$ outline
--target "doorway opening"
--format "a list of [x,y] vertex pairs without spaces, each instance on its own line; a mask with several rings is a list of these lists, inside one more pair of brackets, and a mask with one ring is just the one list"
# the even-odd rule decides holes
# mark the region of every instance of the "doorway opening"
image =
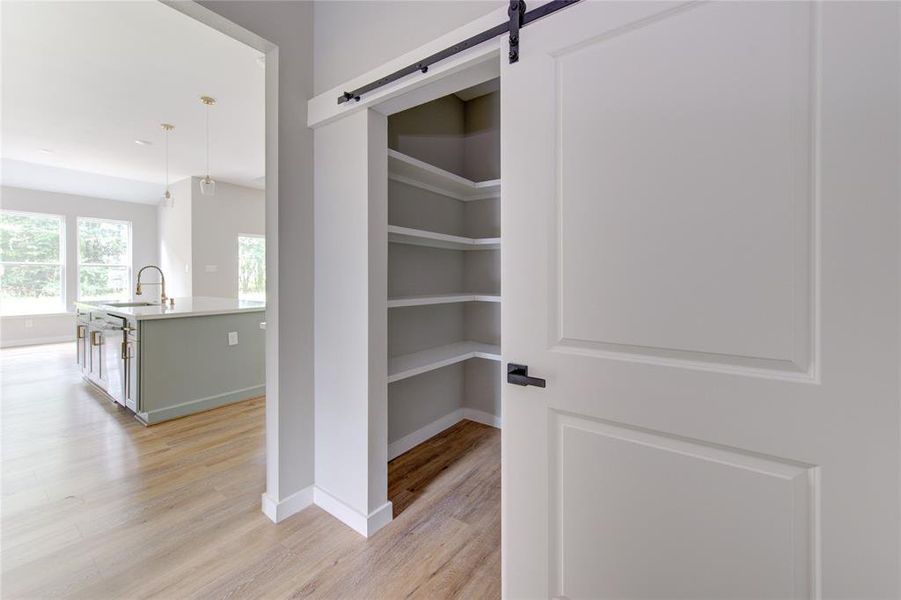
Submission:
[[[500,80],[495,77],[387,116],[387,240],[387,346],[388,492],[395,518],[421,496],[429,494],[430,485],[460,464],[478,471],[499,460],[499,429],[501,425],[500,278]],[[497,498],[489,495],[483,500],[499,511],[499,467],[494,481],[489,477],[480,483],[497,491]],[[466,458],[487,451],[480,462]]]
[[[276,296],[264,294],[276,277],[265,264],[277,264],[277,246],[271,243],[277,224],[276,168],[268,148],[278,121],[270,106],[277,93],[272,44],[236,36],[190,11],[203,8],[191,3],[136,2],[132,3],[22,3],[3,7],[3,52],[19,58],[5,65],[2,190],[2,267],[0,281],[3,436],[10,449],[3,458],[4,481],[24,494],[4,506],[4,547],[27,547],[36,532],[81,530],[85,536],[57,535],[36,554],[21,555],[14,595],[46,595],[59,587],[68,567],[45,570],[55,555],[69,554],[87,581],[94,579],[94,558],[143,557],[147,530],[165,526],[158,498],[178,487],[167,508],[187,525],[199,514],[180,500],[214,489],[222,504],[259,515],[259,493],[265,489],[265,413],[277,386],[277,348],[271,351],[268,337],[277,324],[268,311]],[[103,548],[95,540],[117,527],[126,532],[119,549]],[[65,504],[64,518],[52,508]]]

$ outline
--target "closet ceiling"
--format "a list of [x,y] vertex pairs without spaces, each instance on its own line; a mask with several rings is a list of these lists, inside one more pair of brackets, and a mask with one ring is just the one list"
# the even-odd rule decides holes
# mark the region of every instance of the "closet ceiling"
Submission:
[[[164,179],[164,138],[159,123],[168,122],[177,125],[170,139],[170,177],[172,181],[204,173],[204,108],[198,97],[207,94],[218,99],[211,116],[211,174],[215,179],[261,189],[264,172],[264,70],[260,53],[154,0],[129,2],[4,2],[2,8],[2,132],[3,184],[153,203],[162,195]],[[137,139],[150,141],[151,145],[138,145]]]
[[466,102],[499,90],[500,88],[500,78],[495,78],[490,80],[457,92],[454,94],[461,100]]

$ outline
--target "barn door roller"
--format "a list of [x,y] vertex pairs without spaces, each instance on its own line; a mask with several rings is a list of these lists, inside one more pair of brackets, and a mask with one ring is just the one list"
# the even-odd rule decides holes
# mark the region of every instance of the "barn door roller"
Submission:
[[523,24],[526,6],[524,0],[510,0],[510,5],[508,9],[509,23],[508,21],[509,39],[509,53],[508,57],[510,64],[518,62],[519,58],[519,29]]
[[528,12],[524,0],[510,0],[508,11],[509,19],[508,21],[484,31],[377,80],[353,90],[344,92],[337,100],[339,105],[352,100],[359,101],[362,95],[368,93],[418,71],[424,73],[428,71],[429,66],[467,49],[509,32],[510,38],[508,59],[511,64],[519,61],[519,53],[520,29],[541,18],[580,1],[581,0],[553,0]]

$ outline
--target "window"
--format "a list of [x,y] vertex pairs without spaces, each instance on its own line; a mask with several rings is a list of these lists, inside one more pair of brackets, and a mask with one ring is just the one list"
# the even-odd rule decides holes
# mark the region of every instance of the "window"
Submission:
[[53,313],[65,312],[64,274],[65,220],[63,216],[44,214],[0,211],[0,314],[11,315]]
[[265,301],[265,237],[257,235],[239,235],[238,240],[238,299]]
[[79,217],[78,222],[78,297],[82,300],[115,300],[126,301],[131,298],[131,222]]

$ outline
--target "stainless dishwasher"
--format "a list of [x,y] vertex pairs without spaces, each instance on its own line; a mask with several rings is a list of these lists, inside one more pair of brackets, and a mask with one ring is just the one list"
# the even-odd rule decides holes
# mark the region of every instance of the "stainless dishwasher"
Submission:
[[119,404],[126,406],[126,384],[128,377],[128,369],[125,338],[126,319],[108,314],[103,317],[103,323],[101,324],[102,356],[104,375],[106,382],[106,393]]

